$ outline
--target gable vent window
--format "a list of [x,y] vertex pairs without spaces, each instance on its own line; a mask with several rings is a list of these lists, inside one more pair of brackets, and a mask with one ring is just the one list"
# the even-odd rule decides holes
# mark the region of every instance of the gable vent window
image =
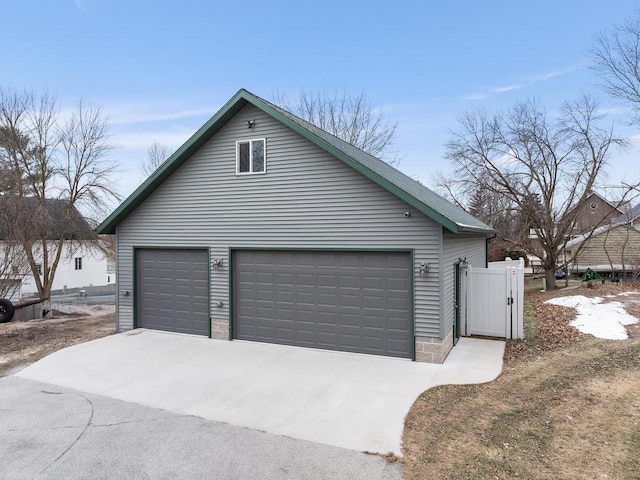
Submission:
[[75,260],[75,270],[82,270],[82,259],[81,257],[77,257],[73,260]]
[[255,139],[253,140],[236,142],[236,174],[245,174],[266,173],[266,139]]

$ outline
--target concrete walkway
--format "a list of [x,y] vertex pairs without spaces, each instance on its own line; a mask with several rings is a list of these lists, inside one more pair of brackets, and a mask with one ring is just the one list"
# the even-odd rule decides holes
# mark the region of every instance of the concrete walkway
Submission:
[[504,341],[462,338],[442,365],[419,363],[398,359],[239,341],[218,341],[200,337],[143,330],[134,330],[63,349],[20,371],[17,376],[108,397],[266,432],[359,451],[400,453],[404,418],[414,401],[425,390],[439,384],[483,383],[494,379],[501,373]]

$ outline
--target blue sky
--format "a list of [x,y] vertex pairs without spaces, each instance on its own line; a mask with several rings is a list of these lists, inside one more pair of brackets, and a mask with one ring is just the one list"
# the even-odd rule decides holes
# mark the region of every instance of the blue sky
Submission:
[[[574,99],[583,91],[597,93],[606,109],[620,107],[597,88],[597,80],[589,70],[587,55],[595,34],[627,19],[640,5],[638,1],[569,0],[503,1],[331,1],[317,2],[285,1],[246,1],[27,0],[0,0],[3,22],[0,31],[0,86],[39,91],[44,89],[57,96],[64,110],[80,99],[103,108],[112,123],[112,141],[120,147],[113,153],[122,166],[118,181],[122,195],[129,195],[142,179],[138,164],[146,158],[146,148],[155,140],[177,148],[241,87],[272,100],[278,92],[294,96],[299,89],[344,91],[357,95],[362,92],[393,121],[398,121],[398,138],[395,148],[403,158],[399,169],[428,185],[435,170],[447,170],[443,145],[461,112],[478,108],[504,110],[518,100],[538,97],[552,113],[564,100]],[[623,175],[640,175],[637,158],[640,149],[636,144],[627,152],[613,152],[607,183],[616,183]],[[640,132],[616,118],[621,133],[630,137]]]

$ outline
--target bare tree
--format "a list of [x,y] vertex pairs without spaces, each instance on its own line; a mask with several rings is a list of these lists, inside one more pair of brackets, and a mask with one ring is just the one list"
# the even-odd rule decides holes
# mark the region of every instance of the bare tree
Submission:
[[491,115],[485,111],[467,112],[459,120],[459,128],[451,133],[451,139],[446,145],[446,156],[453,163],[455,180],[451,189],[472,191],[476,188],[482,188],[502,196],[513,205],[523,220],[535,233],[537,248],[536,254],[542,258],[548,288],[555,288],[555,273],[560,255],[570,237],[578,213],[601,176],[612,146],[625,144],[624,140],[615,137],[611,128],[603,128],[597,114],[598,104],[592,97],[582,96],[578,101],[564,104],[558,117],[548,115],[538,100],[518,103],[505,113]]
[[496,232],[496,237],[491,240],[492,245],[490,253],[496,253],[495,257],[490,254],[490,260],[501,260],[511,252],[518,252],[518,256],[526,250],[530,250],[529,233],[529,226],[512,199],[501,194],[494,189],[486,189],[486,183],[492,181],[488,177],[470,188],[459,188],[463,185],[454,176],[446,175],[440,170],[433,178],[436,188],[443,196],[485,223],[492,226]]
[[620,25],[615,25],[611,31],[603,32],[596,36],[594,44],[591,50],[592,69],[602,80],[604,89],[613,97],[630,106],[632,111],[631,118],[634,123],[640,124],[640,10],[634,16]]
[[94,239],[94,234],[79,213],[78,209],[97,214],[105,211],[108,199],[119,199],[111,178],[117,166],[106,157],[113,147],[108,140],[108,124],[100,109],[87,107],[81,101],[66,123],[60,120],[57,102],[47,94],[37,96],[28,92],[20,92],[0,89],[0,127],[5,141],[2,160],[11,175],[10,189],[4,194],[15,199],[16,209],[11,228],[22,247],[22,252],[30,267],[40,298],[49,299],[57,267],[63,255],[73,255],[75,249],[87,247],[81,240]]
[[141,163],[140,167],[145,178],[149,176],[166,160],[167,160],[172,153],[171,149],[165,144],[155,141],[149,147],[147,151],[147,159]]
[[277,97],[275,103],[299,117],[372,155],[380,158],[395,166],[399,163],[399,158],[396,152],[391,151],[396,138],[397,122],[392,122],[387,119],[384,113],[375,108],[367,98],[365,92],[353,97],[344,92],[340,93],[336,92],[330,93],[324,90],[315,94],[301,88],[296,99],[292,99],[280,94]]
[[[21,239],[20,220],[21,213],[17,207],[16,198],[7,194],[5,189],[0,196],[0,298],[10,298],[20,294],[22,282],[31,272],[30,266],[23,252]],[[1,142],[0,144],[0,153],[4,150]],[[15,231],[18,226],[18,232]]]

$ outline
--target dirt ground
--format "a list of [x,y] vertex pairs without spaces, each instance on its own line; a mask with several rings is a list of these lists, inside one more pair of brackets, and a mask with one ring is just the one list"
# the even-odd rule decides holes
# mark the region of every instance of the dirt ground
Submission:
[[[403,439],[403,470],[407,479],[640,479],[640,324],[627,326],[628,340],[604,340],[582,334],[568,324],[576,316],[573,309],[542,303],[552,297],[570,295],[600,296],[606,301],[622,301],[628,313],[640,317],[640,291],[638,286],[609,284],[592,288],[580,287],[570,290],[531,294],[527,297],[525,318],[527,337],[526,341],[508,341],[503,372],[496,381],[484,385],[444,386],[429,390],[420,396],[407,416]],[[605,296],[635,290],[638,294],[609,298]]]
[[0,377],[9,375],[60,349],[73,345],[113,334],[115,330],[114,315],[111,308],[98,306],[93,306],[90,313],[65,314],[54,311],[54,318],[17,322],[11,322],[0,324]]

